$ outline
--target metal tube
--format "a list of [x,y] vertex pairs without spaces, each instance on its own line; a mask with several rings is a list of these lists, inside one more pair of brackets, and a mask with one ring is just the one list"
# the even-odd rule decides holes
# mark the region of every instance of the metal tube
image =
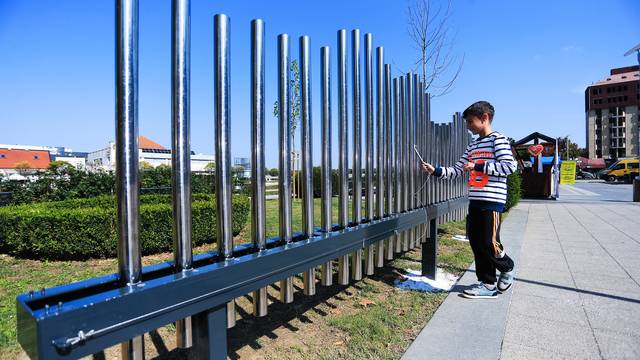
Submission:
[[[401,96],[400,98],[401,87],[400,78],[393,78],[393,96],[394,120],[393,124],[394,146],[394,159],[393,163],[394,183],[394,213],[400,213],[402,209],[402,201],[403,197],[402,190],[402,176],[401,172],[402,170],[401,131],[402,127],[401,106]],[[402,237],[400,232],[394,236],[394,253],[400,253],[402,250]]]
[[[265,77],[264,44],[264,22],[260,19],[256,19],[251,22],[251,147],[252,164],[251,169],[252,198],[251,196],[252,205],[251,209],[252,242],[257,252],[262,252],[266,247],[266,197],[265,174],[265,91],[264,83]],[[266,316],[268,304],[266,287],[253,291],[253,312],[255,316],[260,317]]]
[[[214,75],[215,121],[216,125],[215,130],[216,150],[215,154],[216,174],[217,239],[221,257],[227,261],[233,257],[232,212],[231,203],[232,194],[230,148],[231,134],[230,126],[231,120],[230,109],[230,20],[225,14],[216,14],[214,18]],[[228,328],[235,326],[235,301],[231,300],[227,308]]]
[[[383,47],[376,47],[376,129],[377,133],[376,146],[376,217],[381,220],[384,216],[385,170],[385,141],[384,102],[384,52]],[[378,241],[376,245],[375,267],[384,267],[385,249],[385,243],[386,239]]]
[[[138,0],[116,0],[116,7],[116,159],[116,176],[118,243],[118,267],[120,279],[123,286],[136,286],[141,280],[141,253],[139,237],[139,193],[138,170],[138,17]],[[121,351],[123,359],[144,359],[144,345],[143,336],[137,336],[121,344]]]
[[[419,118],[419,104],[418,97],[419,75],[414,73],[414,78],[412,86],[413,96],[413,116],[411,138],[411,150],[413,150],[414,145],[418,144],[417,138]],[[413,177],[412,197],[413,209],[418,208],[418,200],[419,174],[417,164],[417,156],[415,151],[411,151],[411,168],[413,174],[412,179]],[[413,245],[412,249],[416,247],[419,242],[419,238],[420,234],[418,225],[414,229]]]
[[[340,227],[344,229],[348,226],[348,126],[347,103],[347,78],[346,49],[346,30],[342,29],[337,32],[338,51],[337,55],[338,59],[338,104],[339,126],[339,191],[338,220]],[[349,282],[349,255],[339,257],[338,280],[339,285],[347,285]]]
[[[192,270],[191,211],[190,129],[190,0],[172,0],[172,48],[171,52],[172,60],[172,138],[172,197],[174,228],[174,259],[177,272]],[[193,335],[190,317],[176,321],[176,340],[178,348],[190,348],[193,344]]]
[[374,121],[373,98],[373,86],[372,63],[373,59],[372,48],[372,34],[366,33],[364,38],[365,42],[365,147],[365,181],[366,185],[365,192],[365,220],[369,221],[374,218],[373,207],[374,198],[373,197],[373,188],[374,154],[373,143]]
[[[402,168],[401,173],[402,193],[402,211],[405,212],[409,209],[409,181],[408,177],[407,150],[408,137],[407,130],[408,122],[407,93],[406,88],[407,80],[405,75],[400,78],[401,115],[402,126],[401,143],[402,160],[401,163]],[[402,232],[402,251],[405,252],[409,250],[409,239],[410,231],[406,230]]]
[[[291,243],[292,238],[292,214],[291,191],[291,160],[292,138],[290,122],[291,116],[291,112],[289,78],[289,38],[287,34],[280,34],[278,37],[278,102],[280,107],[279,116],[279,145],[280,149],[279,170],[279,224],[280,240],[285,244]],[[293,300],[293,279],[290,277],[280,281],[280,300],[285,303],[291,303]]]
[[[373,114],[373,101],[372,52],[372,35],[366,32],[365,37],[365,185],[365,221],[371,221],[374,217],[373,209],[374,195],[373,186],[374,188],[373,175],[374,168],[373,149],[373,130],[374,125]],[[365,275],[372,275],[374,272],[374,253],[375,245],[372,244],[365,248],[364,256],[365,258]]]
[[[300,36],[299,41],[300,71],[301,89],[301,123],[302,127],[301,140],[302,147],[301,151],[302,157],[302,220],[303,234],[308,238],[312,238],[314,233],[313,200],[312,147],[312,126],[311,103],[311,87],[310,42],[308,36]],[[303,290],[304,294],[310,296],[315,295],[316,291],[315,268],[310,268],[303,273],[303,281],[304,285]]]
[[[387,215],[391,215],[394,211],[392,179],[393,173],[393,141],[392,124],[391,91],[391,68],[389,64],[385,64],[384,80],[385,126],[385,148],[384,152],[385,160],[385,164],[386,190],[385,194],[386,198],[386,205]],[[394,242],[397,236],[393,235],[387,241],[386,253],[385,257],[387,261],[393,259]]]
[[[330,49],[327,45],[321,48],[321,73],[322,85],[321,94],[322,140],[322,144],[321,191],[322,195],[321,204],[321,228],[323,232],[328,233],[332,231],[332,188],[331,177],[332,173],[331,158],[331,78],[330,55]],[[333,277],[332,261],[329,261],[321,266],[321,284],[324,286],[331,286]]]
[[[414,77],[412,73],[408,73],[407,76],[406,92],[407,102],[407,155],[408,189],[408,210],[413,210],[415,203],[415,173],[413,143],[413,138],[415,131],[414,126],[415,126],[414,87]],[[409,231],[409,242],[408,246],[412,250],[415,246],[415,241],[416,235],[415,228],[411,228]]]
[[[357,28],[352,31],[352,66],[353,88],[353,168],[352,172],[353,192],[353,200],[352,219],[354,224],[359,224],[362,220],[361,203],[362,199],[361,158],[361,128],[360,75],[360,33]],[[354,280],[360,280],[362,277],[362,250],[358,249],[352,255],[352,259],[351,263],[352,269],[351,273]]]

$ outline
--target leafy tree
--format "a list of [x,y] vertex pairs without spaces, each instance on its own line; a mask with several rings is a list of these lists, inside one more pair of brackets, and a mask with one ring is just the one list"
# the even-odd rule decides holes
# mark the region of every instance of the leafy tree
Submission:
[[273,168],[269,170],[268,169],[268,174],[272,176],[277,177],[279,174],[279,169],[277,168]]
[[19,162],[18,162],[14,165],[15,169],[19,174],[24,175],[28,174],[31,170],[31,166],[29,162],[27,161],[21,161]]
[[[297,60],[292,60],[290,64],[290,75],[289,79],[291,112],[290,125],[291,126],[292,138],[295,138],[295,132],[300,119],[301,106],[300,83],[300,73]],[[279,102],[276,100],[274,103],[273,114],[276,118],[279,116],[280,108]],[[292,140],[293,145],[295,149],[295,141]]]

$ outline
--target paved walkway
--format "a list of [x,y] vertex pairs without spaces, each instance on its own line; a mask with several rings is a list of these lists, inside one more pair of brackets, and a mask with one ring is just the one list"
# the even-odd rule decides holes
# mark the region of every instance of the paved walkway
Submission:
[[459,297],[460,290],[476,281],[473,264],[405,354],[404,359],[640,359],[640,205],[628,202],[580,202],[573,198],[571,202],[555,201],[524,201],[511,211],[503,225],[502,236],[508,251],[516,261],[517,280],[512,291],[502,295],[496,300],[470,300]]

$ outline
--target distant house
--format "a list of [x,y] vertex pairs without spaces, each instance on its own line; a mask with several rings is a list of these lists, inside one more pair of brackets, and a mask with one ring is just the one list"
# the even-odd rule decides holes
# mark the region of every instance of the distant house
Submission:
[[27,151],[45,151],[49,153],[50,161],[64,161],[76,168],[83,169],[85,168],[87,153],[83,152],[75,152],[71,149],[66,147],[42,146],[26,145],[18,145],[0,144],[0,149],[22,150]]
[[30,170],[38,170],[47,169],[51,161],[51,157],[49,151],[41,150],[28,150],[20,149],[0,148],[0,174],[6,177],[22,172],[27,172]]
[[[144,136],[139,136],[138,141],[138,160],[140,164],[144,162],[149,165],[155,167],[162,165],[171,166],[172,157],[171,150]],[[87,158],[87,167],[92,170],[98,170],[115,171],[116,149],[115,142],[109,142],[105,148],[88,153]],[[205,154],[195,154],[192,150],[191,155],[191,171],[196,172],[204,172],[208,164],[214,163],[214,156]]]

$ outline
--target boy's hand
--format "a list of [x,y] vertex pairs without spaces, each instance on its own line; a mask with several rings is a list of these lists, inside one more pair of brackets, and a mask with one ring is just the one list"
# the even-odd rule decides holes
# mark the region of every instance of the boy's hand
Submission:
[[423,171],[428,172],[426,173],[431,174],[435,171],[435,167],[432,165],[428,163],[424,162],[422,162],[422,167]]
[[464,170],[466,171],[470,171],[474,170],[475,164],[474,162],[467,162],[464,166]]

